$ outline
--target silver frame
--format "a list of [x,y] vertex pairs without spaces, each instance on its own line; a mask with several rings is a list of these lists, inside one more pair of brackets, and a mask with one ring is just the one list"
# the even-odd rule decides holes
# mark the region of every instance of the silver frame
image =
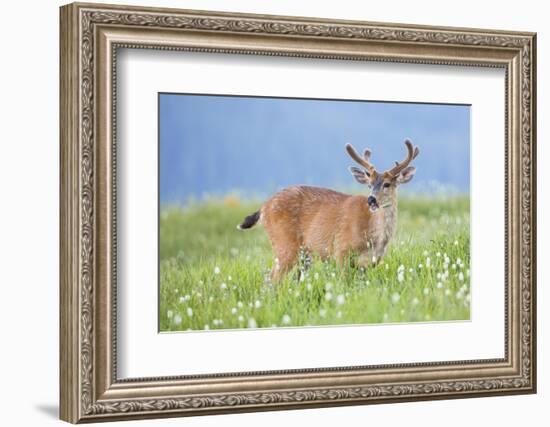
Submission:
[[[296,408],[527,393],[536,391],[536,204],[535,85],[536,35],[532,33],[345,21],[76,3],[61,7],[61,38],[60,133],[61,137],[60,348],[61,418],[72,423],[81,422]],[[506,264],[505,355],[503,359],[312,369],[118,380],[116,366],[116,64],[118,48],[183,50],[235,54],[295,56],[328,59],[500,67],[506,69],[506,120],[505,169],[506,201],[505,218]]]

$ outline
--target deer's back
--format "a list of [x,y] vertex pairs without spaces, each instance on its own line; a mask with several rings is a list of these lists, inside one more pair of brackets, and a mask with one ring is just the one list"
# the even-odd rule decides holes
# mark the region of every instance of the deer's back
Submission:
[[261,217],[262,223],[270,235],[283,234],[291,235],[303,245],[318,253],[329,255],[332,251],[333,240],[338,233],[346,205],[355,197],[329,189],[307,186],[293,186],[284,189],[273,196],[263,204]]

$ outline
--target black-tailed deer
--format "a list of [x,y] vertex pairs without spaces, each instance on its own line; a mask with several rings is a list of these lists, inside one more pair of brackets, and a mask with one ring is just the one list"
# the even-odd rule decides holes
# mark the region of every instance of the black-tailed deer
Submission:
[[420,150],[407,139],[405,143],[408,153],[404,161],[396,163],[394,167],[381,173],[377,171],[370,161],[371,151],[366,149],[361,157],[350,144],[345,145],[347,152],[362,168],[350,167],[350,171],[358,183],[367,185],[370,189],[369,195],[350,195],[328,189],[301,185],[288,187],[277,193],[265,202],[260,210],[246,217],[238,229],[249,229],[259,222],[263,225],[270,239],[275,260],[270,279],[275,282],[280,280],[296,263],[301,249],[319,255],[323,258],[332,256],[341,264],[349,255],[356,254],[359,265],[366,267],[379,261],[385,254],[390,240],[395,231],[397,222],[397,189],[399,185],[411,181],[416,170],[410,163],[418,156]]

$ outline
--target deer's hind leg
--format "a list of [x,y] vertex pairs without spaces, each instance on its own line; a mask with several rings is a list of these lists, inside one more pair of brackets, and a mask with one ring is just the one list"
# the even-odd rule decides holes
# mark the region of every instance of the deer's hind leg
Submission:
[[272,283],[277,283],[293,268],[297,261],[300,249],[300,242],[294,233],[278,233],[275,235],[270,235],[274,258],[274,264],[270,274],[270,279]]

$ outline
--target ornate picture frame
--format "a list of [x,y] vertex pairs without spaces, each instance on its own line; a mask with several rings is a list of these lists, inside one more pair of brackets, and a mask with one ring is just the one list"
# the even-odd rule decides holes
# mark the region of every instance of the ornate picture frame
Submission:
[[[60,120],[61,153],[60,284],[60,418],[71,423],[298,408],[532,393],[536,392],[536,35],[531,33],[360,22],[77,3],[61,7]],[[117,247],[116,222],[116,64],[118,48],[175,50],[219,53],[425,64],[464,65],[504,68],[506,74],[505,165],[506,206],[505,219],[505,357],[501,359],[324,368],[179,377],[117,379],[116,291]]]

